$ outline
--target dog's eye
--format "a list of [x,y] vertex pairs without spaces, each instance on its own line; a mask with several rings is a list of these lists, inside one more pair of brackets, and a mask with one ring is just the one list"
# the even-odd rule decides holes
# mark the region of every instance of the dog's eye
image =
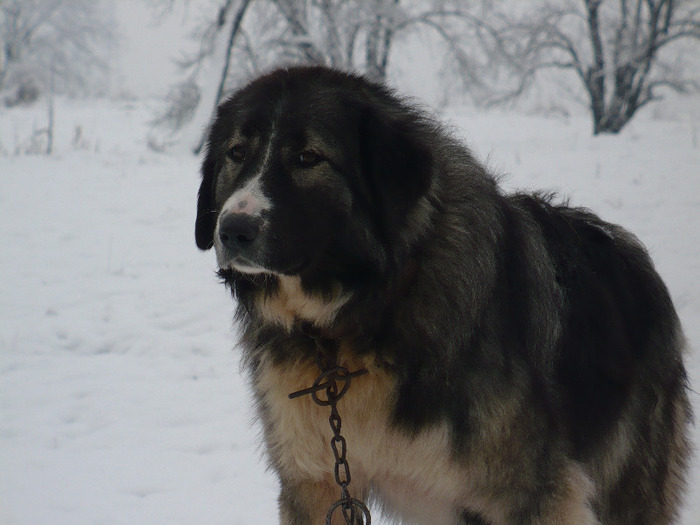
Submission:
[[320,163],[324,159],[321,155],[313,151],[304,151],[298,154],[297,161],[298,165],[302,167],[308,168],[313,167]]
[[240,163],[244,161],[246,156],[245,149],[243,145],[233,145],[228,152],[228,156],[233,162]]

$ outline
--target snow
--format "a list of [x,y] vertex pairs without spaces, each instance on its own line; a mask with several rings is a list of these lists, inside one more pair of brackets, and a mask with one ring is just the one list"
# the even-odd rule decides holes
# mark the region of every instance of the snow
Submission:
[[[17,154],[44,120],[43,108],[0,110],[0,367],[0,524],[251,524],[276,522],[276,482],[261,458],[248,390],[240,373],[230,297],[215,275],[214,254],[197,252],[193,234],[199,159],[185,153],[158,154],[146,147],[154,102],[63,101],[57,107],[56,155],[49,157]],[[511,113],[480,113],[466,108],[449,108],[442,114],[496,172],[504,173],[503,184],[509,188],[553,189],[634,231],[648,247],[674,298],[690,343],[688,362],[695,390],[700,384],[700,159],[697,131],[700,115],[689,110],[667,120],[650,113],[639,116],[620,136],[592,137],[586,117],[548,118]],[[696,461],[681,525],[700,524],[700,467]],[[692,392],[692,401],[700,414],[700,395]],[[695,429],[694,442],[700,446],[700,434]]]

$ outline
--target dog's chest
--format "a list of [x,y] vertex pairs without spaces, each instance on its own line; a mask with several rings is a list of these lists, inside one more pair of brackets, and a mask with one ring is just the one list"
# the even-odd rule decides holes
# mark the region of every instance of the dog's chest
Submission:
[[[432,500],[446,506],[463,496],[467,477],[464,468],[451,460],[449,432],[446,425],[440,425],[412,436],[392,424],[392,412],[396,394],[396,383],[392,374],[386,367],[370,358],[343,361],[339,362],[351,371],[366,368],[368,373],[354,379],[348,391],[336,405],[342,421],[341,432],[347,442],[347,457],[352,477],[351,488],[366,493],[371,487],[382,499],[393,500],[400,508],[415,498]],[[316,405],[309,395],[289,400],[289,394],[311,385],[320,372],[312,361],[283,365],[270,363],[261,364],[256,385],[264,402],[268,444],[273,462],[282,474],[290,478],[332,482],[335,462],[330,443],[333,433],[329,423],[330,407]]]

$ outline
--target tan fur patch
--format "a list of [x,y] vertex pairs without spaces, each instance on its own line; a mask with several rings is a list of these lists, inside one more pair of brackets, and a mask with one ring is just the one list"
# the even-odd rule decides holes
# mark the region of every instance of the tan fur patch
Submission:
[[[298,483],[292,483],[289,487],[291,494],[287,495],[282,491],[281,498],[287,497],[291,500],[288,504],[281,507],[280,524],[298,523],[301,515],[309,525],[325,525],[327,513],[330,507],[338,498],[338,488],[333,482],[323,482],[303,481]],[[332,525],[346,525],[341,510],[337,508],[332,517]]]
[[289,331],[297,320],[311,321],[318,327],[328,326],[334,320],[338,311],[347,301],[349,297],[343,293],[339,284],[330,299],[314,295],[307,294],[303,289],[301,283],[301,278],[297,276],[278,276],[279,287],[278,292],[271,296],[260,296],[257,302],[257,306],[265,319],[269,322],[282,325]]
[[[469,488],[465,483],[469,478],[465,469],[450,459],[450,433],[445,424],[413,436],[390,425],[392,408],[395,395],[395,380],[385,364],[369,357],[364,359],[352,358],[341,349],[339,362],[351,371],[364,367],[370,373],[354,379],[348,393],[337,404],[342,420],[342,433],[347,440],[348,456],[352,478],[350,489],[351,495],[368,493],[371,488],[376,489],[379,495],[403,515],[419,516],[426,512],[432,517],[431,523],[454,523],[453,502],[463,500]],[[288,400],[289,393],[311,385],[318,374],[318,369],[312,361],[281,365],[267,361],[262,364],[256,385],[267,403],[273,423],[272,434],[268,436],[273,456],[278,459],[282,475],[291,479],[324,480],[332,482],[334,462],[330,441],[332,434],[328,421],[329,409],[315,404],[310,397]],[[474,501],[480,507],[486,503]]]
[[600,525],[594,513],[589,504],[594,494],[594,485],[581,466],[571,462],[567,467],[562,486],[558,487],[557,493],[552,496],[548,508],[543,509],[544,516],[534,522],[533,525]]

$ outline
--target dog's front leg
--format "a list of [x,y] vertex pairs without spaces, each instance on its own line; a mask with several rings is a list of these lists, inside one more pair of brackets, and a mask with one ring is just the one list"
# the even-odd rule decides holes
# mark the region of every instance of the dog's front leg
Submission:
[[[340,488],[333,482],[299,481],[281,480],[281,491],[279,497],[280,525],[325,525],[327,512],[331,506],[340,497]],[[333,515],[332,525],[345,525],[341,509],[337,509]],[[362,517],[358,517],[355,525],[363,525]]]

